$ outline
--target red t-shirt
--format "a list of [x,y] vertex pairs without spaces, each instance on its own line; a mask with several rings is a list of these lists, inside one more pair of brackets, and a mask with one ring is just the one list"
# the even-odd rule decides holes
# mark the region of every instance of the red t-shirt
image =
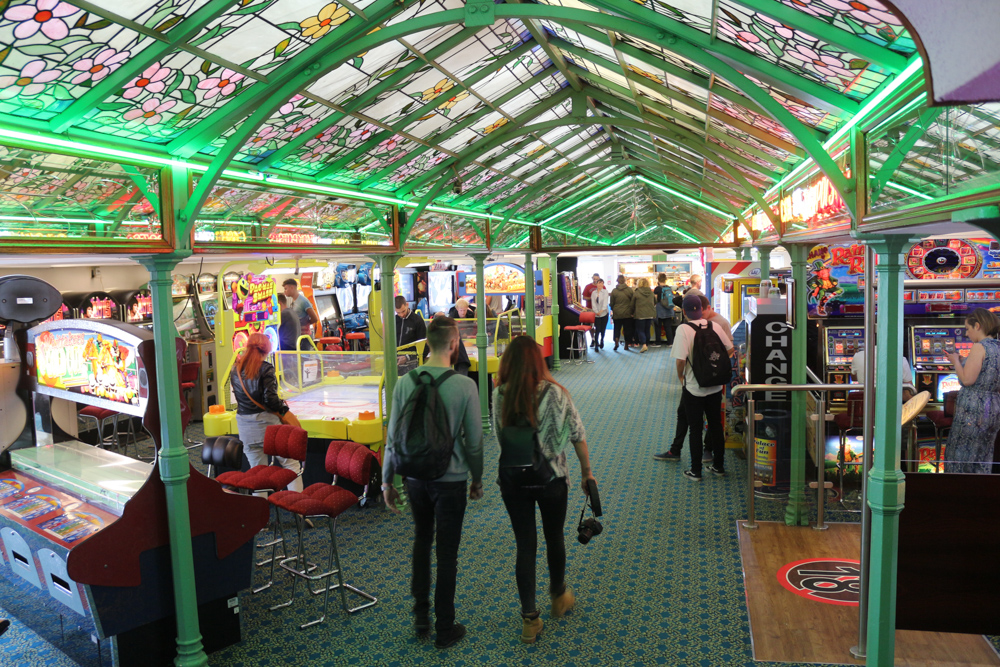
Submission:
[[593,283],[589,283],[584,289],[582,294],[587,308],[592,308],[591,295],[597,288]]

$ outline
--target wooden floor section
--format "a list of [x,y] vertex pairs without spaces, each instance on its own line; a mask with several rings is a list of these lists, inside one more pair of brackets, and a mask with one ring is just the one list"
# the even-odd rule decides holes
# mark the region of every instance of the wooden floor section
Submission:
[[[817,531],[807,527],[791,527],[777,523],[759,523],[757,530],[746,530],[739,524],[738,528],[755,661],[810,663],[864,664],[853,659],[848,651],[857,641],[857,607],[832,605],[800,597],[781,586],[776,574],[785,564],[810,558],[858,559],[860,550],[860,526],[856,524],[831,524],[827,531]],[[906,631],[896,632],[896,665],[911,667],[1000,666],[1000,657],[984,636]]]

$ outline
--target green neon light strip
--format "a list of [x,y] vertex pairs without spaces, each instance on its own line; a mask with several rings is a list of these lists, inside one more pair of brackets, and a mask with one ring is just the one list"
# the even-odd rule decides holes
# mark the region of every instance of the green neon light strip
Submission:
[[934,197],[927,195],[916,190],[892,181],[888,181],[885,186],[917,197],[929,201],[934,199]]
[[684,200],[727,220],[736,220],[734,216],[674,189],[651,180],[641,175],[637,177],[640,181],[660,190]]
[[912,101],[894,113],[888,118],[880,123],[875,127],[868,131],[868,134],[874,135],[880,132],[883,128],[892,123],[901,116],[907,113],[917,106],[925,103],[926,99],[926,93],[921,93]]
[[597,192],[590,195],[561,211],[538,223],[543,226],[601,196],[616,189],[633,180],[633,177],[627,177],[604,188]]
[[[208,171],[209,167],[203,164],[155,156],[124,150],[92,146],[85,143],[52,137],[41,137],[34,134],[0,128],[0,138],[7,138],[43,146],[42,150],[53,150],[61,148],[69,150],[87,152],[99,158],[117,158],[127,161],[163,166],[180,167],[203,173]],[[418,203],[386,196],[366,193],[345,189],[285,179],[258,172],[224,169],[222,176],[247,180],[276,185],[283,185],[319,194],[330,194],[379,203],[392,204],[403,207],[416,208]],[[487,218],[493,220],[502,220],[502,216],[454,208],[429,206],[428,208],[458,215]],[[535,226],[535,223],[519,219],[509,221],[519,225]]]
[[23,222],[45,222],[60,223],[83,224],[107,224],[113,221],[97,219],[75,219],[48,217],[14,216],[0,215],[0,220],[6,221]]
[[[823,148],[828,151],[881,103],[885,99],[897,90],[914,74],[923,66],[922,60],[918,55],[896,78],[892,83],[866,102],[855,116],[854,116],[822,144]],[[804,169],[815,163],[810,157],[801,162],[788,174],[764,193],[764,200],[782,187]],[[742,212],[743,218],[757,206],[753,203]]]

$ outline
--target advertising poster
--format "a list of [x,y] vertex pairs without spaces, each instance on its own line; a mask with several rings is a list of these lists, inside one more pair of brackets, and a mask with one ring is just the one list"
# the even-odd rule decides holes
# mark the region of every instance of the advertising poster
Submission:
[[777,484],[777,440],[766,438],[755,438],[755,475],[756,479],[761,481],[764,486],[769,487],[775,487]]
[[138,357],[135,347],[110,335],[71,329],[53,329],[40,333],[35,340],[35,364],[38,383],[43,386],[101,398],[134,406],[139,406],[139,380]]
[[250,335],[254,333],[263,333],[270,338],[273,351],[278,349],[277,329],[278,315],[278,288],[274,280],[268,276],[249,273],[242,276],[232,283],[231,304],[234,315],[233,351],[238,351],[244,347]]
[[823,317],[862,316],[864,308],[864,288],[863,281],[865,249],[864,245],[855,243],[846,245],[816,245],[809,252],[806,284],[808,311],[808,317]]
[[[524,293],[525,289],[524,272],[522,268],[512,264],[498,263],[485,266],[484,271],[485,295],[497,294]],[[468,294],[476,294],[478,288],[475,273],[467,273],[465,277],[465,289]]]

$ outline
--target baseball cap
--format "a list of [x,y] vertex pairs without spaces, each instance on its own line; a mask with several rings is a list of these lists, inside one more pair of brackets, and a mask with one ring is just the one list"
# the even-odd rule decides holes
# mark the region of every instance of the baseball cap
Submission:
[[685,296],[682,302],[682,309],[687,317],[691,320],[701,319],[703,310],[701,300],[698,295],[688,294],[690,295]]

